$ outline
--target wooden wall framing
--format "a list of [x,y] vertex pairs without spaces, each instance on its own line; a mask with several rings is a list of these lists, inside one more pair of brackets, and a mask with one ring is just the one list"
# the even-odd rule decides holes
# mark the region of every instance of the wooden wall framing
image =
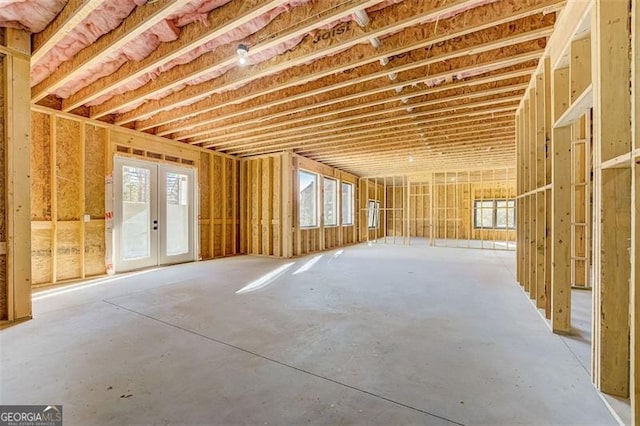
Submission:
[[[353,185],[354,209],[357,204],[357,178],[353,175],[289,152],[248,158],[240,160],[241,216],[240,249],[242,253],[286,258],[334,248],[355,243],[359,215],[355,214],[354,223],[350,225],[342,225],[341,208],[338,208],[338,226],[325,226],[323,213],[324,197],[322,190],[325,178],[335,179],[338,184],[338,198],[340,198],[340,182],[346,182]],[[298,173],[301,169],[318,175],[318,226],[309,228],[299,227]]]
[[24,31],[7,28],[0,30],[0,156],[0,322],[31,318],[32,313],[31,292],[30,235],[28,207],[31,195],[29,189],[30,179],[29,168],[30,136],[29,128],[30,112],[29,104],[24,100],[29,99],[30,34]]
[[[624,398],[631,397],[633,424],[640,422],[640,389],[638,333],[638,256],[640,241],[637,222],[640,212],[639,165],[640,159],[638,104],[639,58],[640,44],[638,33],[640,19],[637,2],[630,0],[570,0],[559,19],[557,29],[550,39],[542,62],[526,96],[517,111],[517,146],[519,209],[517,271],[518,282],[533,296],[534,276],[543,264],[543,289],[549,297],[544,303],[537,299],[537,307],[543,306],[555,332],[571,333],[571,286],[593,288],[592,377],[598,390]],[[526,244],[532,237],[532,210],[526,210],[527,204],[542,202],[535,194],[547,194],[542,213],[535,220],[545,217],[544,262],[538,262]],[[546,153],[530,149],[537,142],[532,127],[546,134]],[[537,172],[546,169],[546,180],[537,179],[533,186],[531,177],[537,163]],[[542,85],[545,92],[544,109],[539,105]],[[544,115],[545,121],[531,112],[532,106]]]
[[109,266],[106,261],[105,206],[105,178],[111,175],[114,156],[127,157],[149,161],[175,164],[196,169],[198,178],[199,232],[199,258],[207,259],[237,254],[239,229],[238,160],[226,155],[169,141],[164,139],[41,107],[33,107],[31,118],[32,137],[31,166],[31,225],[32,239],[31,260],[33,272],[33,285],[39,286],[105,274]]
[[434,246],[443,246],[467,248],[503,249],[510,250],[515,249],[516,230],[508,230],[475,228],[473,222],[474,200],[503,200],[514,199],[516,194],[515,169],[492,169],[475,171],[431,172],[418,175],[360,178],[359,183],[359,193],[369,195],[360,199],[360,224],[368,223],[367,200],[376,200],[380,202],[380,227],[376,229],[366,229],[364,225],[360,226],[359,238],[361,242],[370,241],[379,241],[392,244],[418,244],[422,242]]

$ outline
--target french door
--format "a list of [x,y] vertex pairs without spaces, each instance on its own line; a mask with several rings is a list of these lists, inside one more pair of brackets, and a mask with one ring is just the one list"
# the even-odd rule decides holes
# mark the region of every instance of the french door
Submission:
[[115,157],[114,162],[114,252],[116,273],[153,266],[185,262],[195,260],[195,222],[194,173],[192,169],[125,158]]

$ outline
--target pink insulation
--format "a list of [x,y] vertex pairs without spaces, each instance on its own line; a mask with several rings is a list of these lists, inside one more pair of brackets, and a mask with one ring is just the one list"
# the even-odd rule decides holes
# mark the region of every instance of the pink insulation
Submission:
[[204,20],[208,12],[229,2],[231,0],[194,0],[145,32],[139,37],[129,43],[122,48],[112,53],[92,67],[78,74],[77,78],[58,89],[55,94],[65,99],[82,88],[101,78],[111,74],[128,61],[139,61],[145,58],[155,50],[161,43],[175,40],[179,37],[180,27],[192,22]]
[[[128,61],[140,61],[147,57],[163,43],[175,40],[179,37],[181,29],[188,24],[207,25],[207,16],[209,12],[228,3],[231,0],[191,0],[174,13],[120,49],[109,54],[98,63],[78,74],[74,79],[58,89],[55,93],[58,97],[67,98],[97,80],[113,73]],[[62,63],[72,58],[81,50],[118,26],[136,7],[144,4],[148,0],[107,0],[86,18],[57,45],[32,67],[32,85],[37,84],[53,72]],[[244,41],[250,36],[266,26],[277,16],[311,0],[292,0],[214,39],[98,98],[87,104],[91,106],[100,105],[114,96],[138,89],[176,66],[188,63],[206,53],[214,51],[219,47]],[[30,28],[42,28],[49,22],[66,2],[65,0],[0,0],[0,25],[10,22]],[[219,77],[238,65],[234,63],[210,72],[177,87],[164,91],[118,111],[122,113],[137,108],[146,101],[161,99],[190,85],[196,85]],[[258,53],[249,53],[247,65],[257,64],[268,60],[293,48],[301,42],[305,34]],[[492,3],[498,0],[475,0],[456,10],[424,21],[426,23],[449,18],[476,7]],[[370,14],[403,0],[385,0],[367,9]],[[353,21],[354,17],[350,15],[314,31],[328,29],[347,21]],[[438,85],[443,81],[427,80],[426,85]],[[21,13],[7,10],[22,7]],[[184,103],[173,107],[183,106],[189,103]]]
[[116,28],[131,12],[136,6],[144,4],[147,0],[106,0],[69,33],[36,64],[32,66],[31,75],[31,85],[34,86],[43,80],[57,69],[60,64],[74,57],[78,52],[97,40],[101,36]]
[[[178,65],[189,63],[205,53],[213,51],[220,46],[240,41],[263,28],[281,14],[289,11],[294,7],[305,3],[310,0],[292,0],[281,6],[277,7],[221,36],[202,45],[140,77],[129,82],[87,104],[90,106],[102,104],[113,96],[134,90],[157,78],[160,74],[169,70]],[[295,40],[292,40],[249,57],[246,64],[254,64],[268,59],[291,48],[299,43],[303,37],[299,37]],[[188,82],[182,85],[149,98],[150,99],[161,99],[176,91],[181,90],[187,85],[199,84],[222,75],[235,66],[235,65],[214,70],[210,73]],[[140,105],[131,106],[118,112],[123,113]]]
[[68,0],[0,0],[0,27],[8,27],[21,29],[36,33],[41,31],[51,22],[64,6]]

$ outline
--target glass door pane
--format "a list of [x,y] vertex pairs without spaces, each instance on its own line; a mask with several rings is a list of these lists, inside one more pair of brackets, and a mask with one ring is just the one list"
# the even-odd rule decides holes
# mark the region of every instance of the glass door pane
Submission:
[[151,170],[146,168],[123,166],[122,174],[122,255],[124,260],[131,260],[143,258],[150,256],[151,244],[151,230],[149,226],[151,219]]
[[175,173],[166,173],[166,192],[167,198],[166,202],[167,216],[165,229],[167,236],[167,255],[175,255],[187,253],[189,250],[189,198],[188,193],[189,179],[187,175]]
[[116,242],[115,248],[116,260],[116,271],[119,272],[157,265],[158,259],[157,210],[156,192],[157,188],[157,166],[138,161],[116,158],[114,162],[114,184],[115,206],[114,227]]
[[191,261],[195,259],[194,238],[194,172],[189,169],[165,165],[160,165],[160,180],[161,184],[160,195],[161,210],[160,215],[161,223],[160,246],[161,252],[159,261],[163,264]]

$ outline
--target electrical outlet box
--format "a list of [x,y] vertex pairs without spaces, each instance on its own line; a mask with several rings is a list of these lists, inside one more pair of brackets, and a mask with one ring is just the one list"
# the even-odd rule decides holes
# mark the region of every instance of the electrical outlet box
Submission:
[[91,219],[89,214],[84,214],[84,222],[86,223],[90,222]]

